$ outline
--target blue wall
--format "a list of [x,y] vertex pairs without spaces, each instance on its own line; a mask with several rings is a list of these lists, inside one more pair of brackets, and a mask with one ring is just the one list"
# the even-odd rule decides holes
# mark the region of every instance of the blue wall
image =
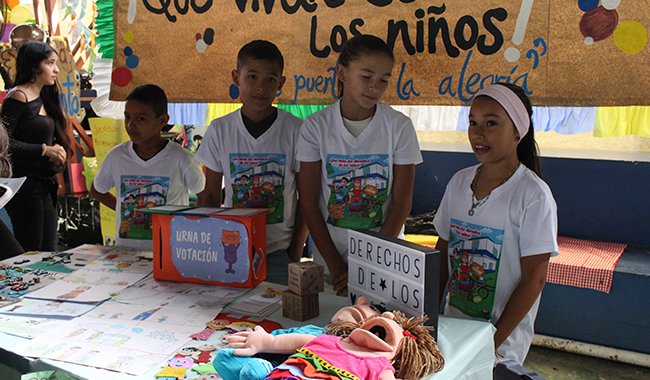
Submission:
[[[650,246],[650,162],[640,162],[555,158],[541,158],[542,177],[550,187],[558,205],[559,235],[594,240],[618,242],[634,245]],[[438,208],[447,183],[458,170],[477,163],[473,153],[422,151],[424,162],[416,166],[416,173],[412,214],[418,214],[431,211]]]

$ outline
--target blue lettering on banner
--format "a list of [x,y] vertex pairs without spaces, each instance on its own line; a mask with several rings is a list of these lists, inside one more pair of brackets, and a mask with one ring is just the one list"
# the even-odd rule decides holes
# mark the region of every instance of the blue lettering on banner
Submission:
[[333,99],[338,99],[335,90],[336,85],[337,71],[335,67],[331,67],[326,70],[332,75],[326,76],[319,76],[310,78],[303,75],[294,75],[295,85],[295,89],[294,98],[291,103],[296,105],[299,91],[304,90],[310,93],[316,91],[325,94],[330,91]]
[[[291,104],[296,104],[300,90],[309,93],[317,92],[325,94],[329,92],[333,99],[338,99],[336,92],[336,86],[337,72],[336,67],[331,67],[326,70],[330,75],[324,76],[320,75],[315,77],[307,77],[303,75],[294,75],[295,87],[294,97]],[[406,79],[405,74],[406,62],[402,62],[400,69],[400,73],[397,82],[396,92],[399,98],[403,100],[409,100],[412,96],[416,97],[420,96],[420,92],[416,91],[413,79]]]
[[[528,80],[529,72],[525,72],[521,74],[515,74],[520,65],[514,66],[508,75],[474,73],[470,74],[468,72],[469,63],[472,56],[473,50],[468,51],[468,52],[457,81],[457,85],[454,84],[454,76],[452,75],[445,78],[441,81],[438,87],[438,93],[441,95],[448,95],[451,97],[456,97],[464,102],[469,102],[477,92],[491,84],[501,82],[512,83],[520,86],[528,96],[532,95],[533,91],[528,89]],[[536,70],[539,65],[539,57],[546,55],[546,43],[541,37],[534,41],[535,47],[541,48],[541,52],[538,52],[534,49],[530,49],[526,55],[528,59],[533,61],[532,70]]]
[[78,113],[80,109],[80,105],[79,98],[72,90],[76,83],[71,80],[70,75],[67,75],[67,79],[65,83],[62,83],[62,86],[67,88],[67,92],[59,95],[65,112],[70,116],[74,116]]
[[404,74],[406,63],[403,61],[397,83],[397,93],[398,97],[402,100],[409,100],[411,95],[417,97],[421,94],[415,91],[413,79],[407,80],[402,86],[402,81]]

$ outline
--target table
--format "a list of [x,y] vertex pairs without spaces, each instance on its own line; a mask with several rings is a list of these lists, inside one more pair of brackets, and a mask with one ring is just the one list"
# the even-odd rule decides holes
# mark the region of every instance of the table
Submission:
[[[493,338],[494,328],[490,323],[485,322],[456,319],[439,316],[438,344],[445,359],[445,366],[443,370],[427,378],[426,380],[454,379],[479,380],[491,378],[494,358]],[[28,340],[0,332],[0,372],[3,372],[3,379],[20,379],[19,374],[54,369],[60,369],[83,379],[102,380],[153,380],[160,369],[154,369],[141,376],[136,376],[64,362],[45,359],[32,359],[13,354],[12,348]],[[282,310],[276,311],[269,319],[278,322],[286,328],[310,324],[322,326],[327,325],[334,312],[347,304],[347,298],[337,297],[331,287],[326,287],[325,292],[319,294],[321,315],[306,322],[300,322],[282,317]],[[216,332],[207,342],[221,346],[221,336],[224,332]],[[267,288],[269,283],[263,283],[242,297],[250,296]],[[4,374],[3,366],[16,371],[13,377]],[[204,342],[196,342],[196,347]]]

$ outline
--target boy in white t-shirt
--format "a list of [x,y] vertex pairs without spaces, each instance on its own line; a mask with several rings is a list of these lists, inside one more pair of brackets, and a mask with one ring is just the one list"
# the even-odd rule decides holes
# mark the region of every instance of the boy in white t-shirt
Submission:
[[[189,151],[161,136],[161,131],[170,119],[167,113],[167,97],[160,87],[153,85],[143,85],[133,90],[127,97],[125,108],[125,126],[131,140],[112,148],[104,160],[95,176],[91,190],[91,195],[107,206],[113,208],[117,215],[117,245],[146,250],[153,250],[151,220],[150,215],[140,213],[137,209],[168,204],[173,205],[189,205],[189,192],[197,194],[204,190],[205,178],[197,162]],[[112,188],[116,189],[116,197],[108,192]]]
[[[286,283],[287,263],[300,260],[307,234],[306,226],[297,212],[298,204],[296,183],[299,167],[295,157],[295,149],[302,120],[271,105],[286,79],[282,74],[284,62],[281,52],[275,45],[267,41],[257,40],[249,43],[240,49],[237,59],[237,69],[232,71],[233,82],[239,88],[242,105],[241,109],[212,121],[206,132],[195,158],[206,167],[206,191],[198,197],[197,205],[254,208],[267,208],[271,210],[267,217],[267,273],[272,281]],[[222,199],[222,182],[225,182],[225,199]]]

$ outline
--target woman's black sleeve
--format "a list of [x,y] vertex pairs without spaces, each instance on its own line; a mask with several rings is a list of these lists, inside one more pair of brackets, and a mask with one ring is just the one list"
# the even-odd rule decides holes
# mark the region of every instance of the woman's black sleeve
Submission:
[[22,159],[34,159],[42,156],[42,145],[40,144],[22,142],[13,137],[17,135],[20,128],[21,118],[23,114],[27,109],[27,104],[23,102],[10,98],[6,98],[2,106],[0,114],[4,125],[10,137],[10,149],[13,162]]

